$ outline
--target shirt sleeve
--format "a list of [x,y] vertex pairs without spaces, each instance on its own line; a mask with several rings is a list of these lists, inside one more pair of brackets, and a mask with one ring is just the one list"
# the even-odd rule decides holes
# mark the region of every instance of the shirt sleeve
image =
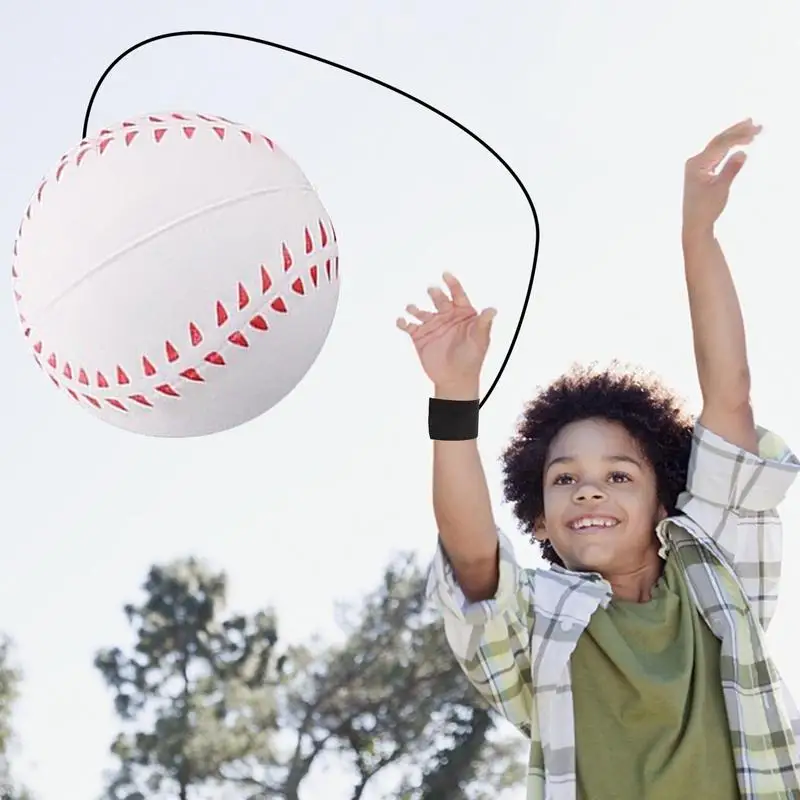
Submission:
[[781,438],[765,428],[757,427],[758,453],[752,454],[732,444],[698,423],[695,429],[688,471],[686,491],[678,497],[678,509],[703,529],[715,542],[739,578],[762,625],[766,629],[774,614],[778,596],[782,556],[782,524],[777,509],[800,470],[800,462]]
[[469,603],[457,582],[452,567],[440,541],[429,575],[428,596],[443,616],[446,636],[452,652],[470,682],[488,703],[527,737],[531,735],[531,715],[532,707],[530,641],[533,622],[532,580],[527,570],[521,569],[516,560],[511,542],[499,529],[499,583],[494,597],[485,601]]

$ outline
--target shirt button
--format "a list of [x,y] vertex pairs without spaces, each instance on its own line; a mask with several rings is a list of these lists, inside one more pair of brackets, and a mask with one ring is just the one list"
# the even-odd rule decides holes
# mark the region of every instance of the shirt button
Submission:
[[562,631],[569,632],[573,627],[573,622],[568,620],[564,620],[560,623]]

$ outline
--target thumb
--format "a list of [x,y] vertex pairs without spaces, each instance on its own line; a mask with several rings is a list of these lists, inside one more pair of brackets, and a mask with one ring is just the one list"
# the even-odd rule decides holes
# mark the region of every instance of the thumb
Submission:
[[747,159],[746,153],[740,151],[733,154],[728,160],[718,176],[719,182],[729,186],[741,170]]
[[490,333],[493,321],[497,313],[495,309],[491,308],[487,308],[480,313],[477,320],[476,326],[481,333],[486,336]]

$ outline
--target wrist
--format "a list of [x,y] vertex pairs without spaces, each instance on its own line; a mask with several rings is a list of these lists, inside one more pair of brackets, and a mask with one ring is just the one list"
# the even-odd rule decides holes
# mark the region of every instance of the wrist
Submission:
[[714,224],[702,225],[684,224],[682,230],[682,243],[684,248],[690,248],[698,244],[705,244],[715,241],[716,237],[715,228]]
[[441,383],[435,384],[433,397],[437,399],[448,400],[458,400],[465,401],[478,400],[480,397],[479,379],[474,381],[466,381],[447,383]]

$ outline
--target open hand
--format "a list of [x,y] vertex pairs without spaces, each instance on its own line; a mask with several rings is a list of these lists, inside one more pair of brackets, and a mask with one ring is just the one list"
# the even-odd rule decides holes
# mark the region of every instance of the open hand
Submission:
[[412,304],[406,307],[407,313],[419,322],[411,323],[402,318],[397,319],[397,327],[408,333],[415,347],[424,371],[437,388],[457,399],[459,395],[477,395],[481,368],[489,345],[491,325],[496,313],[494,309],[486,309],[479,314],[472,305],[459,281],[449,273],[444,273],[443,279],[450,292],[450,297],[439,287],[430,288],[428,292],[436,312],[425,311]]
[[748,118],[727,129],[712,139],[703,151],[686,161],[683,208],[684,233],[709,233],[727,204],[731,184],[742,168],[746,160],[746,154],[741,150],[734,152],[718,174],[713,174],[733,148],[751,144],[762,128]]

